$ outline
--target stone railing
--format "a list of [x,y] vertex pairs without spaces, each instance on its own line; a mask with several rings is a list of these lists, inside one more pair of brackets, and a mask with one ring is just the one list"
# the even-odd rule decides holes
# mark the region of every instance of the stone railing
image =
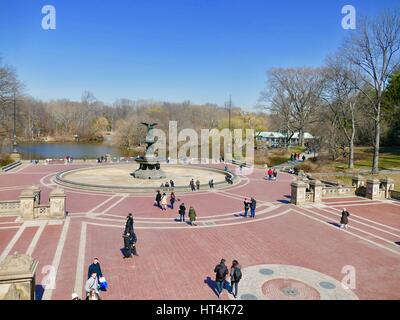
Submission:
[[38,219],[43,219],[50,218],[50,205],[46,204],[40,204],[40,205],[34,208],[34,217]]
[[396,198],[400,198],[400,192],[393,191],[394,189],[394,183],[392,179],[388,178],[377,180],[379,179],[369,179],[366,181],[362,176],[354,176],[352,180],[352,186],[347,186],[327,184],[315,179],[306,178],[303,176],[291,183],[291,203],[298,205],[300,205],[311,202],[318,203],[328,198],[341,198],[359,196],[361,195],[369,199],[374,200]]
[[49,196],[49,204],[40,204],[40,189],[34,185],[33,187],[23,190],[18,200],[6,201],[0,201],[0,215],[17,215],[26,220],[43,219],[64,219],[66,216],[65,204],[66,197],[63,189],[57,188],[52,191]]
[[324,187],[322,190],[322,198],[329,198],[348,197],[355,196],[356,188],[357,187],[343,186],[337,186],[333,187]]
[[18,200],[7,200],[3,201],[0,201],[0,215],[7,215],[18,214],[20,211],[20,201]]
[[313,202],[313,192],[306,192],[305,198],[306,202]]
[[400,191],[392,190],[391,189],[390,194],[391,199],[393,199],[400,200]]

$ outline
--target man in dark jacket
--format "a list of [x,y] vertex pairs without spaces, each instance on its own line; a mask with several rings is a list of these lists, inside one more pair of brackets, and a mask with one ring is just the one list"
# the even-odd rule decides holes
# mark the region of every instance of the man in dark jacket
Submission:
[[185,220],[186,208],[184,203],[182,203],[179,208],[180,222],[183,222],[181,221],[185,222]]
[[135,233],[136,232],[132,232],[130,235],[130,242],[132,253],[133,255],[138,256],[140,256],[137,253],[137,237]]
[[124,253],[123,251],[124,257],[122,258],[132,258],[132,249],[130,237],[130,233],[129,232],[125,232],[123,235],[124,245]]
[[159,190],[158,189],[155,200],[157,204],[157,207],[161,208],[160,201],[161,203],[162,196]]
[[214,269],[215,274],[216,272],[216,286],[218,298],[219,298],[223,290],[225,282],[226,276],[227,276],[229,272],[228,269],[225,264],[226,259],[221,259],[221,261]]
[[251,218],[255,218],[256,202],[257,201],[253,198],[251,198],[250,208],[251,214]]
[[340,228],[342,228],[347,229],[348,219],[348,218],[350,215],[348,211],[345,209],[347,208],[343,208],[341,216],[340,225],[341,223]]
[[99,278],[103,276],[100,265],[98,258],[94,258],[93,263],[89,266],[88,271],[88,280],[94,272],[97,276],[97,280],[99,280]]
[[134,231],[133,228],[134,223],[133,218],[131,213],[129,213],[127,217],[127,219],[125,227],[125,233],[130,233],[130,234]]

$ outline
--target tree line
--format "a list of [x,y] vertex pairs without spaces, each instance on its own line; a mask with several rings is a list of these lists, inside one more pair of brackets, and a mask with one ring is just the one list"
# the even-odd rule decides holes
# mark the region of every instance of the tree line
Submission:
[[303,132],[312,131],[319,139],[321,146],[329,151],[333,158],[338,157],[339,150],[345,146],[349,149],[349,168],[354,168],[354,146],[356,142],[362,144],[371,144],[374,149],[372,172],[377,174],[379,166],[379,153],[382,137],[384,143],[391,145],[400,145],[400,17],[399,10],[383,12],[375,17],[362,19],[357,28],[346,37],[337,52],[327,57],[324,65],[320,67],[272,68],[267,73],[267,85],[260,98],[260,106],[267,109],[273,119],[274,129],[287,133],[288,140],[296,132],[300,132],[300,144],[304,145]]

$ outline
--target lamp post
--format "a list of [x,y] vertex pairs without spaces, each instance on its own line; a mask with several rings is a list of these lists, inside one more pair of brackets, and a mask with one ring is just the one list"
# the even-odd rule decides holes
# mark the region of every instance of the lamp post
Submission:
[[15,91],[13,97],[14,102],[13,115],[13,153],[18,153],[17,147],[16,132],[16,102]]

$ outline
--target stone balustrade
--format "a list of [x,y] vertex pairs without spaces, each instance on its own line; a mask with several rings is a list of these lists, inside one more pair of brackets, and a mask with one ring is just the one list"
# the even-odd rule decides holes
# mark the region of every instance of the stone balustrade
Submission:
[[57,188],[52,191],[49,196],[49,204],[44,204],[40,203],[40,197],[41,191],[38,186],[33,186],[22,191],[19,200],[14,200],[0,201],[0,215],[18,215],[25,220],[44,219],[64,219],[66,216],[66,196],[64,190],[60,188]]

